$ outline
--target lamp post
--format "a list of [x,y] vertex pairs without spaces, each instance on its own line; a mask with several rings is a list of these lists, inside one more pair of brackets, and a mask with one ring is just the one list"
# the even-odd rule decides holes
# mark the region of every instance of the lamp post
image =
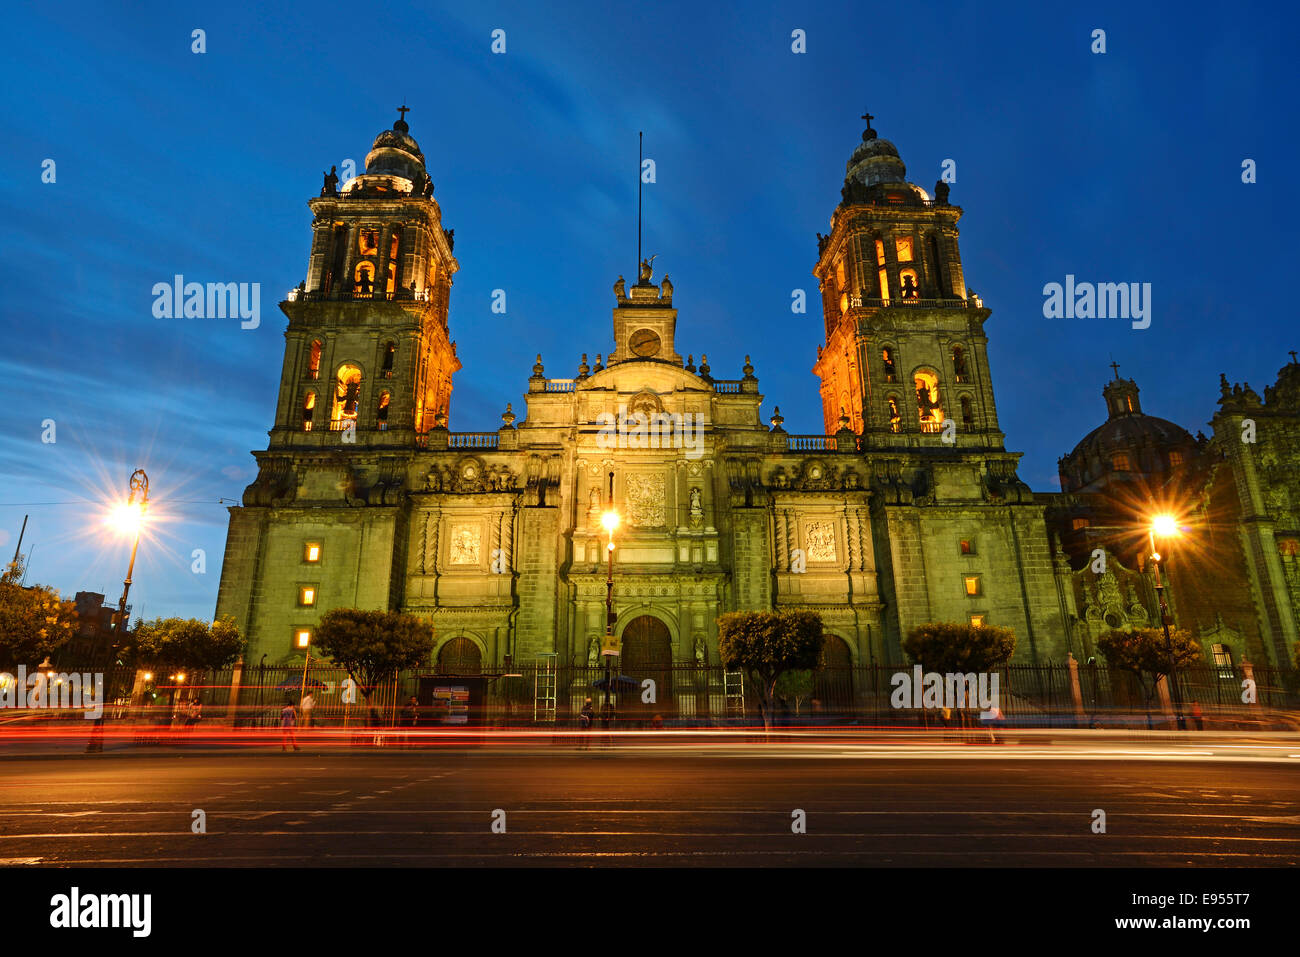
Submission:
[[1155,581],[1155,587],[1169,662],[1169,677],[1172,701],[1175,711],[1177,727],[1181,730],[1185,730],[1185,721],[1182,711],[1180,694],[1176,671],[1176,657],[1169,626],[1170,618],[1161,571],[1162,557],[1156,546],[1156,536],[1169,537],[1177,534],[1179,529],[1175,519],[1167,515],[1158,515],[1153,518],[1148,530]]
[[306,696],[306,683],[310,657],[310,648],[312,636],[311,632],[305,629],[300,629],[296,634],[296,646],[304,651],[305,657],[300,692],[299,707]]
[[613,505],[614,483],[614,473],[610,471],[608,493],[609,508],[601,515],[601,523],[609,536],[606,549],[608,557],[607,572],[607,589],[606,604],[607,610],[605,634],[606,638],[602,652],[605,663],[605,692],[602,713],[607,716],[611,706],[610,695],[612,685],[611,660],[616,654],[613,641],[615,619],[613,611],[613,567],[615,546],[613,536],[620,523],[620,515]]
[[[122,634],[126,624],[126,611],[129,592],[133,579],[133,571],[149,499],[149,479],[143,469],[137,469],[131,475],[129,481],[129,496],[126,503],[117,507],[109,520],[121,530],[134,534],[127,573],[117,611],[111,622],[112,640],[107,666],[110,671],[117,652],[125,643]],[[88,752],[102,751],[103,715],[96,719],[92,736],[87,747]]]

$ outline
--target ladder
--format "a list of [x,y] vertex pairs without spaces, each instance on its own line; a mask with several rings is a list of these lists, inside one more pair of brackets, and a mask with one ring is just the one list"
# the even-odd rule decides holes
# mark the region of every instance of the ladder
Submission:
[[534,671],[534,722],[555,723],[557,716],[557,678],[556,669],[557,653],[548,653],[538,657]]
[[723,671],[723,686],[727,717],[743,716],[745,712],[743,684],[743,673],[739,671]]

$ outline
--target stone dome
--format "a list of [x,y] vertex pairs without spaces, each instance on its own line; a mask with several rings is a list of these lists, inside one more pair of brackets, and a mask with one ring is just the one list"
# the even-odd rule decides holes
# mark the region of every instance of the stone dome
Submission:
[[906,183],[906,168],[900,157],[897,149],[892,142],[878,137],[875,131],[869,127],[863,134],[863,141],[854,151],[846,166],[846,181],[855,181],[865,186],[873,186],[886,183]]
[[418,184],[425,178],[425,158],[417,143],[409,134],[409,126],[402,118],[393,123],[393,129],[382,131],[376,138],[365,162],[365,174],[370,175],[382,175],[399,176]]
[[1122,473],[1126,476],[1153,476],[1168,472],[1173,466],[1169,453],[1177,452],[1186,463],[1198,448],[1198,443],[1187,430],[1173,422],[1143,413],[1138,398],[1139,389],[1134,381],[1115,378],[1103,389],[1108,411],[1107,421],[1091,431],[1059,462],[1062,490],[1066,492],[1078,491],[1111,477],[1113,473]]

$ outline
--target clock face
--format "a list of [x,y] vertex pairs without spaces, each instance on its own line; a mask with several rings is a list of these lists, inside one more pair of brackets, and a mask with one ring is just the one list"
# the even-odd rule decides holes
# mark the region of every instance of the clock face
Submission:
[[629,348],[636,355],[640,357],[652,357],[660,352],[661,344],[660,336],[650,329],[642,329],[633,333],[629,340]]

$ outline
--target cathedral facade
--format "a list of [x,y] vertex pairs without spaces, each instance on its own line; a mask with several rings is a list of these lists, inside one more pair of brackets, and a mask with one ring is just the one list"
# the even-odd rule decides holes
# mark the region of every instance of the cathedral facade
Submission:
[[507,663],[553,656],[568,664],[592,659],[605,625],[606,536],[599,516],[612,505],[622,516],[614,554],[614,609],[625,655],[643,663],[717,662],[717,616],[727,611],[794,608],[819,611],[829,635],[826,662],[860,665],[901,663],[902,636],[923,621],[957,621],[1009,626],[1018,634],[1016,661],[1064,661],[1076,612],[1065,559],[1049,535],[1048,502],[1025,486],[999,429],[985,327],[991,311],[966,287],[958,241],[959,209],[941,182],[933,195],[909,182],[897,149],[868,126],[847,165],[842,195],[815,259],[825,328],[814,371],[820,379],[826,429],[819,435],[789,434],[777,408],[768,414],[749,357],[726,357],[742,377],[724,380],[680,340],[672,282],[642,262],[635,282],[613,283],[611,349],[570,378],[549,378],[539,355],[518,411],[509,403],[496,432],[450,431],[451,378],[460,368],[449,327],[451,284],[458,267],[419,147],[402,119],[376,138],[363,174],[341,185],[332,176],[312,201],[312,243],[306,278],[281,306],[289,321],[279,396],[268,449],[255,453],[260,471],[231,517],[216,613],[233,616],[249,641],[247,660],[292,656],[326,610],[338,607],[402,610],[431,620],[439,643],[430,667],[452,674],[498,671]]

